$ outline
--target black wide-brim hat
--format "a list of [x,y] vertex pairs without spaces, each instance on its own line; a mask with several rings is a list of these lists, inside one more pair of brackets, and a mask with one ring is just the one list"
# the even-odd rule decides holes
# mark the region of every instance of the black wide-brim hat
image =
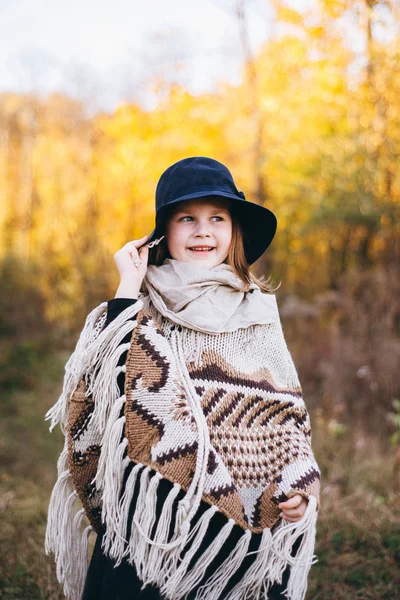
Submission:
[[168,207],[181,201],[204,197],[217,196],[228,198],[234,200],[231,204],[231,209],[237,215],[243,234],[244,249],[247,261],[251,265],[264,253],[274,238],[277,226],[277,219],[273,212],[264,207],[246,200],[244,193],[238,190],[229,169],[218,161],[210,158],[200,156],[185,158],[175,163],[165,170],[159,179],[156,190],[156,225],[145,244],[150,243],[163,235],[163,228],[168,211]]

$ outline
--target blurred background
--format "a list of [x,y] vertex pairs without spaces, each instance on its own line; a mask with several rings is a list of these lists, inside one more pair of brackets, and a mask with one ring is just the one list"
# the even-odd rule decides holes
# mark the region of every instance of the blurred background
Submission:
[[80,1],[0,0],[0,426],[0,599],[63,599],[52,558],[44,556],[44,536],[48,499],[56,478],[56,461],[63,445],[60,431],[50,434],[43,416],[61,393],[64,369],[89,310],[114,297],[119,280],[113,256],[122,245],[153,230],[155,186],[162,172],[172,163],[189,156],[207,155],[225,163],[248,199],[269,207],[278,217],[277,236],[254,270],[281,283],[276,293],[287,341],[298,370],[313,427],[313,448],[323,476],[316,551],[319,561],[310,571],[307,600],[400,599],[400,302],[400,63],[400,4],[399,0],[148,0]]

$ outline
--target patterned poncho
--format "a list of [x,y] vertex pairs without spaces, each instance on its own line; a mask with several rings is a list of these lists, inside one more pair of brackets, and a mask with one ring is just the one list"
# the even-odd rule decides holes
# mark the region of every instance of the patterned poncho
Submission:
[[[311,425],[294,364],[287,347],[278,315],[269,323],[212,336],[178,325],[158,313],[147,296],[142,298],[126,309],[104,330],[107,303],[103,303],[89,314],[73,355],[67,364],[62,396],[48,414],[52,428],[59,422],[65,435],[65,446],[58,462],[58,478],[50,500],[45,551],[55,553],[58,577],[68,598],[80,600],[87,567],[87,540],[89,532],[105,526],[104,551],[119,564],[125,556],[135,566],[142,582],[157,585],[167,600],[180,600],[199,582],[236,523],[244,532],[231,554],[195,596],[200,600],[234,600],[266,598],[269,587],[281,578],[286,565],[292,565],[286,594],[289,600],[303,600],[307,587],[307,575],[313,562],[321,476],[311,446]],[[223,594],[224,584],[245,558],[253,534],[262,534],[260,546],[251,567],[227,597]],[[280,519],[278,504],[298,493],[309,499],[304,518],[293,524]],[[205,553],[189,569],[190,561],[201,543],[216,511],[225,515],[227,521]],[[162,477],[174,483],[156,523],[157,488]],[[190,524],[202,500],[210,505],[193,528]],[[122,370],[125,374],[125,392],[121,397],[116,379]],[[134,491],[139,490],[133,518],[128,518]],[[186,492],[176,511],[171,510],[180,489]],[[302,542],[295,558],[289,551],[301,534]],[[126,364],[118,367],[118,358],[127,350]],[[190,539],[191,547],[182,559],[181,552]],[[132,461],[135,466],[123,480]],[[82,531],[84,518],[91,523]],[[130,343],[122,343],[130,332]]]

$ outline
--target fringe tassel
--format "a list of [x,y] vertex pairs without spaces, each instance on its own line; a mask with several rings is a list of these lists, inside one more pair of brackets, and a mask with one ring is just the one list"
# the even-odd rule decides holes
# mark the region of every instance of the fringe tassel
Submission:
[[157,584],[160,587],[176,572],[181,553],[185,543],[189,543],[198,533],[199,529],[203,528],[200,534],[200,542],[204,536],[212,516],[218,510],[218,506],[212,506],[203,514],[194,527],[190,531],[190,524],[187,519],[183,520],[183,515],[187,515],[185,511],[179,512],[179,509],[175,514],[175,523],[174,532],[171,541],[165,544],[158,544],[156,545],[166,551],[164,554],[163,563],[158,570]]
[[[122,492],[124,474],[127,467],[131,462],[129,456],[124,456],[128,446],[128,439],[123,437],[125,425],[125,416],[120,417],[126,398],[125,394],[116,400],[111,410],[105,433],[103,437],[101,451],[96,474],[92,482],[102,494],[102,521],[105,525],[106,531],[102,541],[103,551],[109,553],[115,541],[115,532],[125,524],[121,521],[119,506],[119,498]],[[124,547],[119,542],[115,549],[115,556],[120,563],[122,559]]]
[[85,512],[83,508],[77,511],[75,506],[78,494],[72,487],[72,480],[71,473],[68,470],[61,472],[53,489],[49,504],[47,525],[45,539],[45,548],[46,554],[55,553],[57,579],[63,586],[65,595],[71,600],[80,600],[82,594],[88,566],[87,546],[88,542],[88,535],[92,529],[90,525],[81,536],[81,527]]
[[[307,589],[308,574],[312,565],[318,562],[314,554],[315,538],[316,540],[317,504],[316,496],[310,495],[308,505],[305,513],[302,519],[296,523],[290,523],[277,530],[274,535],[274,544],[273,549],[277,556],[279,551],[283,551],[283,557],[279,556],[279,558],[284,560],[291,565],[290,574],[287,587],[283,593],[287,594],[288,600],[303,600],[305,596]],[[300,546],[295,557],[291,556],[290,551],[295,541],[302,533],[303,537]]]
[[45,550],[47,554],[56,550],[58,543],[60,534],[60,530],[64,512],[64,508],[66,500],[73,490],[72,478],[68,469],[64,471],[61,472],[53,488],[48,509],[48,515],[45,539]]
[[[125,422],[125,416],[120,417],[121,410],[126,400],[125,394],[124,394],[116,400],[112,408],[105,432],[103,437],[100,455],[96,474],[93,481],[98,489],[103,490],[105,483],[105,477],[107,469],[109,468],[110,456],[114,456],[117,448],[121,441],[124,430]],[[115,463],[115,467],[120,466]]]
[[120,394],[118,382],[119,369],[118,368],[118,362],[122,354],[130,348],[130,342],[122,343],[126,335],[132,331],[138,321],[131,321],[121,327],[110,342],[102,348],[102,351],[89,368],[87,377],[86,396],[92,396],[95,400],[95,404],[92,416],[92,422],[95,423],[101,435],[103,434],[106,428],[110,411]]
[[215,511],[211,512],[208,508],[202,516],[206,516],[193,541],[192,545],[187,552],[178,568],[176,570],[161,588],[161,593],[164,593],[169,600],[179,600],[195,586],[203,577],[207,567],[215,557],[228,537],[235,523],[234,519],[229,519],[220,531],[217,536],[210,545],[200,557],[187,575],[186,573],[191,560],[200,546],[208,527],[209,522]]
[[260,598],[261,588],[263,588],[263,593],[261,597],[267,599],[267,592],[272,583],[265,578],[271,558],[272,535],[270,529],[266,528],[263,532],[258,550],[247,554],[247,555],[258,554],[252,565],[247,570],[244,576],[231,591],[226,598],[226,600],[242,600],[249,597],[256,599]]
[[126,482],[125,489],[118,506],[117,516],[117,520],[114,531],[107,530],[105,534],[103,542],[105,551],[109,553],[110,557],[116,561],[116,567],[120,564],[124,555],[126,544],[128,544],[127,536],[128,520],[129,512],[135,489],[138,473],[145,466],[139,462],[133,468]]
[[107,302],[102,303],[88,315],[75,349],[65,367],[65,373],[62,393],[55,405],[46,413],[45,420],[51,420],[50,431],[59,423],[64,435],[66,424],[69,398],[74,392],[84,374],[85,374],[88,386],[86,392],[87,397],[91,394],[96,398],[96,405],[92,418],[98,420],[99,432],[103,433],[109,410],[119,393],[117,382],[118,370],[118,361],[120,354],[128,348],[125,344],[123,349],[117,347],[122,345],[123,338],[136,327],[137,321],[130,320],[143,308],[143,302],[139,299],[135,304],[127,308],[103,330],[99,331],[96,323],[102,316],[105,322],[107,307]]
[[143,584],[142,589],[149,584],[160,586],[162,582],[163,561],[165,563],[169,555],[168,551],[161,549],[157,546],[168,542],[168,536],[172,519],[172,510],[174,502],[182,487],[177,483],[175,483],[169,493],[163,505],[154,538],[155,544],[151,546],[147,562],[148,568],[143,571]]
[[206,583],[200,587],[196,595],[195,600],[218,600],[229,578],[235,573],[242,563],[246,556],[252,536],[252,531],[246,530],[230,554],[213,575],[212,577],[208,578]]
[[145,509],[139,512],[135,510],[134,523],[138,528],[140,532],[140,537],[136,544],[134,559],[138,576],[142,581],[149,566],[147,562],[150,546],[148,542],[156,517],[156,511],[157,489],[162,475],[156,472],[150,480],[144,501]]
[[95,328],[96,321],[107,311],[107,302],[103,302],[92,311],[88,315],[74,351],[65,366],[65,372],[62,392],[59,398],[53,407],[48,410],[45,416],[45,420],[50,420],[50,432],[59,422],[62,432],[65,433],[67,414],[68,400],[79,382],[81,370],[81,360],[87,346],[91,343],[98,332]]
[[158,570],[157,580],[157,584],[160,588],[172,574],[176,572],[181,553],[185,543],[194,537],[202,523],[201,518],[193,529],[189,533],[190,525],[187,521],[184,522],[180,519],[178,511],[175,514],[175,523],[173,535],[171,541],[165,544],[157,544],[158,547],[163,548],[163,560]]
[[[64,512],[61,523],[60,532],[60,539],[67,549],[72,550],[74,541],[73,536],[77,532],[73,531],[73,526],[75,518],[79,513],[76,512],[75,503],[78,497],[78,493],[74,490],[68,497],[64,506]],[[65,554],[65,561],[57,561],[57,575],[60,581],[63,577],[64,573],[68,572],[71,563],[74,559],[70,552]]]
[[103,503],[102,510],[102,519],[108,529],[113,529],[116,525],[118,518],[118,501],[122,491],[122,486],[124,474],[126,469],[131,462],[128,456],[123,458],[128,446],[128,441],[125,437],[117,449],[115,455],[111,460],[113,464],[108,464],[105,476],[105,483],[102,498]]
[[91,525],[88,525],[83,532],[81,536],[80,543],[76,549],[77,555],[77,568],[76,572],[77,582],[77,589],[79,589],[78,600],[81,600],[82,595],[86,579],[88,568],[88,547],[89,537],[93,529]]
[[132,521],[132,528],[129,543],[125,554],[127,557],[130,564],[136,563],[137,557],[136,551],[140,538],[140,533],[136,524],[135,523],[135,518],[137,514],[142,514],[146,510],[145,501],[149,483],[150,467],[145,467],[141,474],[139,486],[139,492]]
[[[281,583],[284,570],[289,564],[291,567],[288,585],[282,594],[287,594],[288,600],[304,600],[307,588],[307,577],[312,563],[316,531],[315,527],[316,521],[316,500],[315,496],[310,496],[306,512],[300,521],[279,526],[273,533],[268,529],[264,530],[259,549],[253,553],[259,553],[257,557],[242,579],[227,596],[225,600],[244,600],[249,597],[253,600],[257,600],[261,598],[268,598],[267,593],[273,582]],[[301,534],[305,535],[295,557],[290,554],[294,543]]]

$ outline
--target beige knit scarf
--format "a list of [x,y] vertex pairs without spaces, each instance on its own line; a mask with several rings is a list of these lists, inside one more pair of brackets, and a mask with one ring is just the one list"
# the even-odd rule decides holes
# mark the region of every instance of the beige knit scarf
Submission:
[[275,295],[263,293],[253,281],[245,292],[246,284],[234,273],[230,265],[223,263],[211,269],[173,259],[166,259],[162,266],[149,265],[144,281],[144,285],[156,310],[171,321],[197,331],[211,334],[234,331],[257,324],[268,324],[279,319]]

